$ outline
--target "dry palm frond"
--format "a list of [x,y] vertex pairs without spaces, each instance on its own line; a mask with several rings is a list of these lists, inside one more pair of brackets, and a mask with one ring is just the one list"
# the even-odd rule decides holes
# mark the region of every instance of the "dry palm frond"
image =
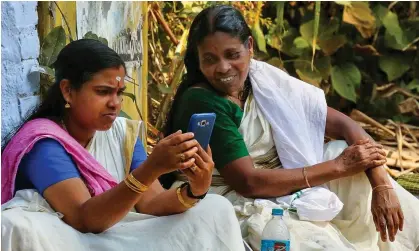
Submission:
[[382,144],[387,155],[387,167],[386,169],[391,176],[395,178],[412,173],[417,173],[419,176],[419,143],[418,145],[419,128],[411,125],[396,123],[391,120],[387,120],[387,123],[384,125],[363,113],[357,110],[353,110],[351,114],[351,118],[358,122],[378,143]]

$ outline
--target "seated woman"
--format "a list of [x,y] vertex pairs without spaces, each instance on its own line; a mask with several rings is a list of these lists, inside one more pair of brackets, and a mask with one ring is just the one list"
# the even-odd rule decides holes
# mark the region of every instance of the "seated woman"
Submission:
[[[139,137],[141,129],[141,123],[117,117],[121,109],[122,93],[125,89],[124,79],[126,74],[125,64],[116,52],[96,40],[83,39],[69,43],[59,54],[55,64],[56,82],[49,91],[45,100],[10,140],[2,154],[1,200],[2,204],[2,228],[1,251],[20,250],[46,251],[51,250],[239,250],[244,250],[240,229],[231,204],[220,195],[205,195],[211,182],[213,163],[210,150],[205,152],[190,133],[176,132],[159,142],[148,159]],[[164,190],[157,179],[160,175],[179,169],[188,177],[188,182],[178,188]]]
[[[203,10],[193,21],[189,34],[187,48],[184,60],[187,72],[177,92],[167,122],[166,135],[179,129],[186,130],[191,114],[205,112],[215,112],[217,117],[210,143],[216,168],[210,192],[224,195],[233,203],[242,228],[242,233],[255,249],[259,249],[262,230],[270,216],[267,207],[271,201],[259,199],[281,197],[273,201],[283,201],[295,192],[302,190],[303,194],[314,190],[305,189],[320,185],[329,196],[335,196],[338,203],[336,216],[322,222],[304,221],[292,214],[286,219],[291,235],[291,250],[415,250],[419,242],[419,206],[419,201],[391,179],[382,166],[386,163],[385,154],[381,146],[372,141],[362,128],[345,115],[327,106],[323,91],[301,81],[266,63],[252,60],[253,42],[249,28],[239,11],[229,6],[215,6]],[[324,135],[346,141],[335,141],[324,145]],[[177,173],[177,180],[186,180],[186,175]]]

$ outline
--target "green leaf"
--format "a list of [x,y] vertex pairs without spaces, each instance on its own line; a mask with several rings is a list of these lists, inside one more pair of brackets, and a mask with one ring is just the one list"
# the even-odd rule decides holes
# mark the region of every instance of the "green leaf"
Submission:
[[304,49],[309,47],[311,45],[302,37],[298,37],[296,38],[295,39],[293,43],[294,45],[297,49]]
[[99,39],[98,40],[104,44],[108,46],[108,42],[107,39],[103,38],[104,37],[99,37]]
[[406,46],[398,43],[396,38],[390,34],[388,30],[386,30],[384,36],[384,41],[386,46],[393,49],[400,50],[404,50],[402,49]]
[[318,33],[320,22],[320,21],[321,1],[316,1],[315,4],[315,12],[314,23],[314,27],[312,43],[312,53],[311,68],[314,69],[314,61],[315,53],[317,45]]
[[90,39],[99,40],[99,37],[91,31],[87,32],[83,37],[85,39]]
[[324,57],[315,59],[314,64],[317,69],[320,73],[323,79],[328,79],[330,75],[331,71],[331,57],[327,56]]
[[305,40],[309,42],[313,40],[313,35],[314,20],[311,20],[301,25],[299,30],[301,35]]
[[320,26],[319,29],[319,33],[318,38],[321,39],[328,39],[331,37],[335,36],[335,33],[338,32],[338,31],[340,27],[340,21],[336,18],[334,18],[329,21],[321,20]]
[[331,77],[333,87],[339,95],[355,103],[356,103],[357,96],[356,92],[356,88],[360,86],[361,80],[361,74],[358,68],[352,63],[346,63],[340,66],[337,65],[332,68]]
[[400,26],[397,14],[394,13],[390,11],[389,10],[383,18],[382,17],[382,22],[385,27],[389,33],[391,35],[395,37],[398,44],[402,44],[403,35],[403,31]]
[[128,119],[132,119],[129,115],[122,110],[120,110],[120,112],[118,116],[121,117],[127,118]]
[[62,26],[58,26],[54,28],[51,31],[45,38],[41,48],[39,63],[42,65],[48,66],[50,67],[56,60],[59,53],[64,47],[66,43],[66,35],[64,30]]
[[406,48],[415,38],[415,33],[411,30],[403,30],[402,39],[401,37],[401,42],[398,42],[396,38],[390,34],[388,30],[386,30],[384,36],[385,45],[393,49],[400,50],[402,50]]
[[321,84],[322,79],[321,75],[317,72],[309,70],[303,70],[297,69],[296,72],[301,80],[305,82],[313,85],[317,87],[320,87],[320,82]]
[[165,84],[158,84],[158,88],[161,93],[166,94],[171,94],[173,93],[173,89],[169,86]]
[[87,32],[83,37],[85,39],[92,39],[97,40],[108,46],[108,42],[106,38],[100,37],[96,34],[91,31]]
[[377,27],[382,25],[386,28],[384,36],[385,45],[393,49],[399,50],[403,50],[407,46],[414,40],[416,36],[415,32],[411,29],[402,29],[399,22],[397,14],[390,11],[386,8],[379,4],[374,8],[374,12],[377,17]]
[[277,25],[278,26],[281,33],[282,33],[283,30],[285,30],[284,23],[284,2],[280,1],[282,2],[276,2],[276,17],[275,21]]
[[[328,39],[336,35],[333,34],[336,33],[339,29],[340,25],[338,20],[337,19],[333,19],[329,21],[326,21],[322,19],[320,22],[319,27],[318,34],[317,36],[318,40],[323,39]],[[301,25],[299,30],[302,37],[310,43],[310,46],[312,46],[311,43],[313,40],[315,34],[314,33],[313,27],[315,26],[314,20],[311,20]]]
[[281,40],[279,36],[275,34],[268,34],[266,37],[266,41],[268,45],[275,49],[280,50],[281,46]]
[[202,7],[198,6],[194,7],[192,7],[192,12],[197,13],[201,12],[203,10]]
[[325,39],[319,39],[319,43],[318,41],[319,46],[325,54],[326,55],[328,56],[333,54],[347,42],[346,37],[343,35],[338,35]]
[[318,60],[316,59],[314,63],[315,66],[312,70],[311,64],[310,51],[307,51],[307,53],[301,57],[294,61],[294,67],[299,78],[303,81],[311,84],[315,86],[320,87],[320,84],[323,78],[322,77],[322,73],[317,69],[317,65],[316,64]]
[[382,25],[382,21],[383,19],[387,14],[389,10],[382,5],[381,4],[377,4],[373,9],[373,12],[376,17],[376,24],[377,28],[381,27]]
[[406,72],[409,70],[410,66],[410,61],[408,57],[404,57],[400,55],[394,55],[390,56],[384,56],[380,57],[379,62],[379,68],[387,74],[388,81],[392,81],[400,77]]
[[293,49],[295,48],[293,43],[296,37],[298,37],[298,31],[294,28],[290,28],[284,33],[284,37],[282,38],[282,42],[280,46],[280,52],[287,54],[287,55],[292,57],[297,55],[294,51]]
[[284,69],[284,67],[283,63],[281,59],[277,57],[274,57],[270,59],[267,62],[267,63],[280,69]]
[[284,6],[284,2],[276,2],[275,4],[277,12],[276,13],[275,23],[269,27],[269,29],[268,33],[265,37],[266,39],[266,43],[273,48],[280,50],[282,43],[282,38],[284,37],[285,29],[285,24],[283,16]]
[[346,6],[350,6],[351,5],[351,1],[334,1],[335,3],[341,5]]
[[403,114],[398,114],[394,116],[393,116],[392,120],[396,122],[405,123],[409,123],[410,119],[411,121],[411,116],[401,115]]
[[193,1],[181,1],[182,4],[184,9],[192,9],[193,3]]
[[260,51],[267,53],[266,46],[266,41],[264,35],[260,26],[259,22],[256,22],[252,29],[252,36],[253,36]]
[[415,90],[419,93],[419,79],[414,79],[405,87],[408,89],[412,91]]

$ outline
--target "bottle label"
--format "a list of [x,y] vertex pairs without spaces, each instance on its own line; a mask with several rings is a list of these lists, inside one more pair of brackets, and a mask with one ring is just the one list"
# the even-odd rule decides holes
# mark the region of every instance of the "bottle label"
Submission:
[[290,251],[290,241],[288,240],[284,241],[280,240],[262,240],[261,245],[261,251]]

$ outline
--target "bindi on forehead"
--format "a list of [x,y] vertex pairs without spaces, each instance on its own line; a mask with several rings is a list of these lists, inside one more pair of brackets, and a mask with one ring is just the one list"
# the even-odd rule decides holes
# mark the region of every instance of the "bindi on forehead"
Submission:
[[99,87],[113,89],[117,90],[120,89],[125,89],[126,87],[124,79],[121,77],[113,77],[110,79],[105,79],[97,81],[93,84],[93,87]]
[[124,82],[121,76],[116,76],[116,78],[115,78],[117,82],[117,87],[120,88],[124,88],[125,86],[124,87]]

